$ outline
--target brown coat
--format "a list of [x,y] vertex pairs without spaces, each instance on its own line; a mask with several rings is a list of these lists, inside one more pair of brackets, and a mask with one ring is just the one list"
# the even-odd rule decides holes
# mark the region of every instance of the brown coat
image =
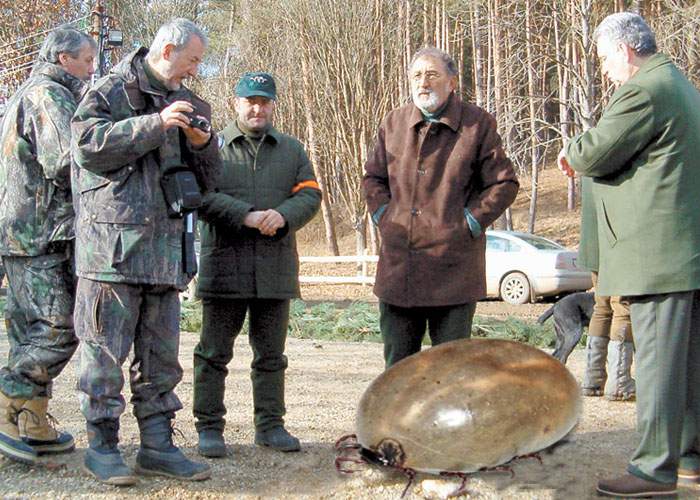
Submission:
[[465,216],[465,207],[485,231],[515,199],[519,185],[511,164],[502,147],[495,120],[489,113],[452,95],[439,123],[426,123],[418,107],[408,104],[389,113],[380,126],[377,143],[365,166],[363,188],[371,214],[386,205],[378,225],[382,239],[374,292],[383,302],[402,307],[441,306],[462,304],[479,300],[485,296],[485,234],[473,237]]

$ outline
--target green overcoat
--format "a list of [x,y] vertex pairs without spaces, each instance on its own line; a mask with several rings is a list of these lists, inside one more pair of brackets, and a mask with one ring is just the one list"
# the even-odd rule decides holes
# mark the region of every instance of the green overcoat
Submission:
[[566,146],[566,157],[573,169],[582,175],[593,177],[593,196],[597,215],[600,258],[598,291],[602,295],[638,295],[668,293],[700,289],[700,93],[663,53],[650,56],[634,76],[616,90],[597,125],[571,140]]
[[[320,207],[321,194],[308,158],[300,142],[291,136],[279,132],[272,128],[267,133],[256,151],[233,121],[221,132],[220,144],[223,169],[216,182],[216,191],[204,196],[204,205],[199,211],[202,222],[200,226],[202,243],[197,293],[199,297],[286,299],[299,297],[298,272],[299,268],[295,232],[311,220]],[[286,224],[274,237],[263,236],[259,231],[242,225],[244,217],[252,210],[264,210],[273,208],[284,217]]]
[[593,272],[598,272],[599,263],[598,234],[595,206],[593,195],[592,180],[590,177],[582,177],[581,182],[581,214],[580,241],[578,251],[578,265],[583,268]]

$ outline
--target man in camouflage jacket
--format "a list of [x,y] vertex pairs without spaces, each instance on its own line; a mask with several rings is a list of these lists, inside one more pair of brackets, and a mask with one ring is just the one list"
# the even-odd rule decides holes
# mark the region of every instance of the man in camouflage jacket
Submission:
[[9,101],[1,126],[0,185],[0,249],[8,280],[5,316],[10,348],[7,365],[0,370],[0,453],[14,460],[33,464],[38,453],[57,453],[74,449],[73,436],[55,431],[49,424],[46,413],[51,392],[51,382],[64,368],[77,347],[72,318],[75,284],[73,270],[73,227],[74,217],[70,181],[70,120],[86,87],[85,82],[93,73],[96,44],[89,36],[70,28],[57,28],[46,37],[30,76]]
[[171,419],[182,406],[174,391],[183,374],[178,361],[180,308],[178,292],[184,289],[192,276],[183,269],[183,220],[169,214],[161,184],[165,173],[181,167],[195,174],[200,190],[207,191],[221,164],[214,133],[189,126],[192,114],[210,120],[210,106],[180,84],[185,77],[195,76],[206,47],[206,36],[190,20],[176,19],[160,28],[149,50],[141,47],[130,54],[88,92],[73,120],[73,190],[76,195],[76,264],[78,279],[75,315],[76,331],[82,343],[78,385],[81,408],[87,422],[89,449],[84,460],[87,470],[100,481],[121,486],[137,482],[117,449],[119,420],[124,408],[122,367],[133,345],[134,353],[130,368],[131,398],[140,429],[141,445],[136,461],[136,471],[148,474],[158,474],[189,480],[208,479],[210,467],[190,461],[172,443]]

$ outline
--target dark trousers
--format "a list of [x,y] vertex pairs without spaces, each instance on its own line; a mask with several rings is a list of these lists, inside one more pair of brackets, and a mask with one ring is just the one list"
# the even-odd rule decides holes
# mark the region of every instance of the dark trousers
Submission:
[[193,409],[197,430],[210,429],[223,430],[225,423],[224,417],[226,410],[224,403],[225,381],[228,372],[227,365],[232,360],[234,342],[241,330],[247,313],[249,314],[249,341],[254,354],[251,366],[251,376],[254,406],[254,422],[257,429],[263,431],[282,425],[285,412],[284,393],[284,374],[288,363],[284,352],[289,320],[290,301],[286,299],[221,299],[204,298],[203,303],[203,320],[200,341],[194,352],[194,400]]
[[7,300],[5,308],[5,319],[10,349],[7,365],[0,370],[0,390],[10,398],[28,399],[51,396],[51,381],[63,370],[78,346],[73,326],[73,311],[75,296],[75,284],[71,251],[67,251],[32,257],[20,257],[4,256],[3,260],[8,280]]
[[696,423],[700,421],[700,290],[693,291],[634,297],[629,297],[635,346],[637,401],[637,428],[641,439],[628,467],[631,473],[644,478],[667,483],[676,483],[678,466],[685,468],[696,468],[700,466],[698,454],[698,432]]
[[156,414],[169,414],[183,408],[174,390],[182,377],[182,369],[179,363],[179,322],[180,306],[178,289],[165,285],[139,285],[94,281],[79,277],[74,317],[77,335],[80,339],[80,358],[78,386],[81,409],[88,422],[98,422],[105,419],[118,419],[125,409],[125,400],[121,393],[124,383],[122,368],[133,345],[133,358],[130,365],[130,382],[135,415],[139,421]]
[[404,358],[420,351],[422,342],[425,335],[427,326],[432,345],[438,345],[448,341],[467,338],[471,336],[472,321],[476,307],[476,303],[470,303],[452,306],[404,308],[380,302],[380,329],[384,344],[384,355],[387,368]]

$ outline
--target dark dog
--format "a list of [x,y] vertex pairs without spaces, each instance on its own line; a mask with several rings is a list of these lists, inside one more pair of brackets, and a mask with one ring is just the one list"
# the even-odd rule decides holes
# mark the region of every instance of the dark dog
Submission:
[[554,316],[554,326],[556,337],[554,351],[552,355],[563,363],[567,361],[570,354],[579,341],[583,333],[583,329],[588,326],[592,315],[594,303],[594,292],[578,292],[566,296],[558,301],[538,318],[538,323],[543,324],[550,316]]

